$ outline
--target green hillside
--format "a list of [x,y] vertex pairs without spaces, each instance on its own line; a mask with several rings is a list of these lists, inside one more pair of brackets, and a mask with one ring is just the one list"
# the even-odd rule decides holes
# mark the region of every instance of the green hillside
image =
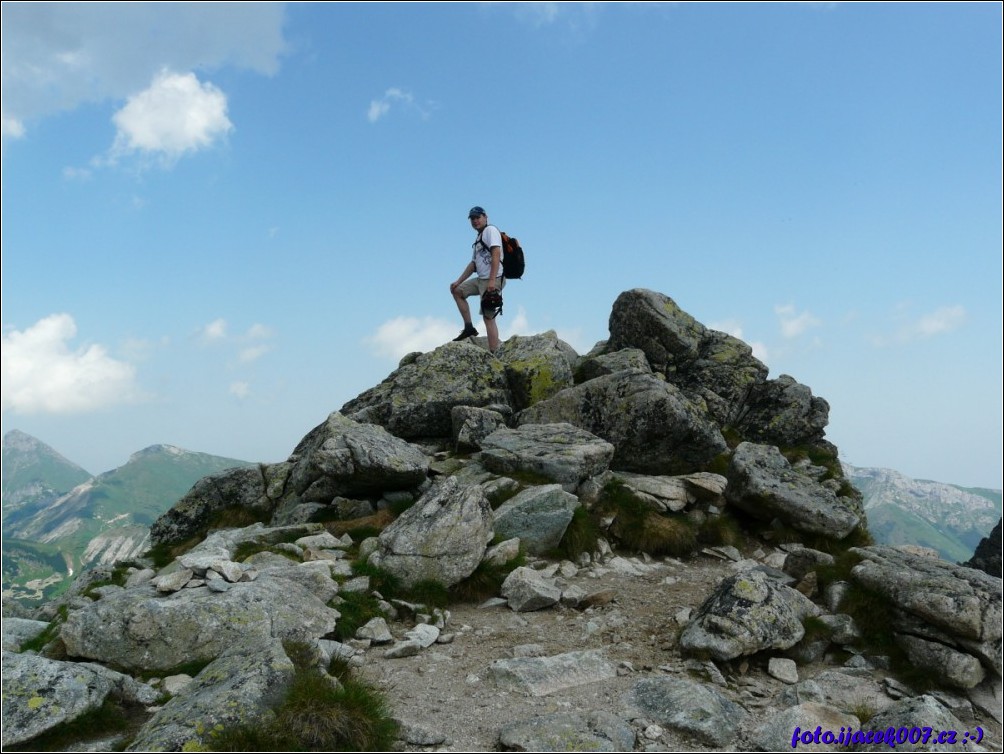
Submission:
[[[247,462],[188,451],[159,444],[134,454],[125,465],[94,478],[47,504],[23,507],[4,522],[3,588],[17,599],[37,598],[38,590],[28,584],[59,575],[76,574],[104,557],[103,547],[120,552],[124,549],[110,547],[116,541],[135,554],[145,542],[148,526],[185,494],[200,479],[228,468],[251,465]],[[18,540],[16,546],[7,547],[8,537]]]
[[17,430],[12,430],[3,437],[2,456],[2,488],[0,492],[0,509],[5,530],[9,523],[28,518],[40,509],[89,479],[92,475],[37,439]]

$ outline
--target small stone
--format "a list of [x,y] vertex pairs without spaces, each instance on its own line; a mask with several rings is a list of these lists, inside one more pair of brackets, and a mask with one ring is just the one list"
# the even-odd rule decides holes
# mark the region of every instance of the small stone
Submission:
[[768,673],[773,677],[785,683],[790,684],[797,683],[799,679],[797,669],[796,663],[790,659],[773,657],[768,661]]

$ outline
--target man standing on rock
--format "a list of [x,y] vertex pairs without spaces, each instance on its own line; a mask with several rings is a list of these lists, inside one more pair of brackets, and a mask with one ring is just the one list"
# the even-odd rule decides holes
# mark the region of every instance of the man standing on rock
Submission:
[[[478,295],[482,298],[480,312],[484,319],[489,351],[495,354],[499,346],[499,336],[495,318],[501,309],[501,291],[505,284],[501,262],[502,254],[502,241],[500,231],[494,226],[489,224],[485,210],[478,205],[469,210],[469,221],[478,234],[473,246],[472,260],[467,265],[459,278],[450,284],[450,290],[464,323],[464,328],[455,341],[461,341],[479,334],[472,322],[470,308],[466,300],[470,296]],[[477,278],[469,277],[476,272]]]

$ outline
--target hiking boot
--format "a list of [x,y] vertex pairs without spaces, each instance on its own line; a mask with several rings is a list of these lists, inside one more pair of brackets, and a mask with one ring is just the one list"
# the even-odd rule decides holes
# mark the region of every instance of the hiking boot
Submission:
[[477,336],[478,332],[474,326],[470,324],[467,324],[459,335],[458,337],[454,338],[454,342],[464,340],[471,337]]

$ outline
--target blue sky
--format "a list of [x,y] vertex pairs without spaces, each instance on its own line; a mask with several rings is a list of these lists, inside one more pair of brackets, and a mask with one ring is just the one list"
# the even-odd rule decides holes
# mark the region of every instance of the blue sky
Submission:
[[383,379],[409,350],[430,350],[461,330],[448,288],[470,258],[469,206],[483,205],[495,223],[524,242],[527,276],[507,286],[501,336],[555,330],[582,354],[606,336],[611,305],[620,292],[637,286],[661,291],[706,325],[744,338],[775,375],[790,374],[831,403],[828,437],[851,465],[889,467],[918,478],[1001,488],[1002,383],[1001,4],[864,4],[464,4],[50,4],[3,3],[2,307],[4,428],[31,433],[94,474],[119,466],[135,451],[158,442],[246,460],[282,461],[306,432],[349,399]]

